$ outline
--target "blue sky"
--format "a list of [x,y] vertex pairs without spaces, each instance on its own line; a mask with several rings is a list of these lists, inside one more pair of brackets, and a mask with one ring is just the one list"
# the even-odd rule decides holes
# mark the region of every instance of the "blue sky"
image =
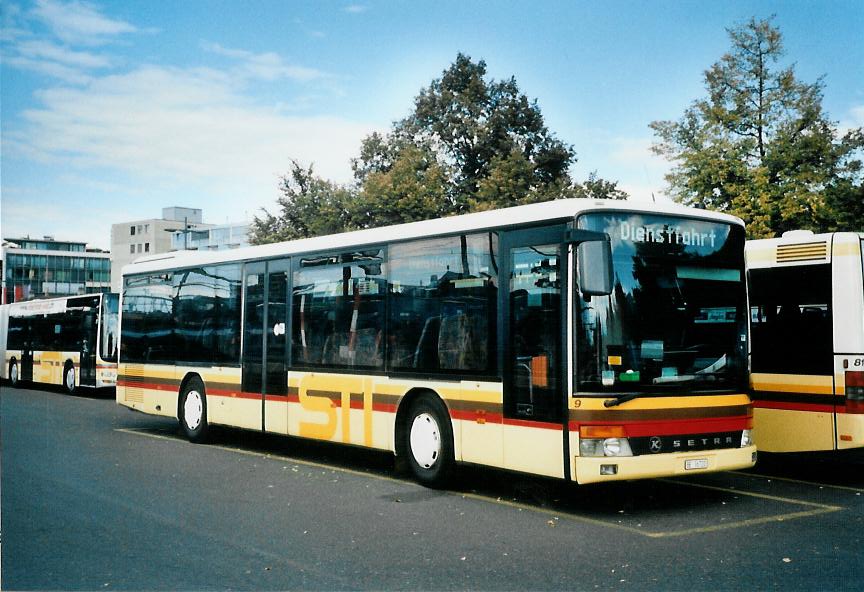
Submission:
[[203,207],[206,222],[242,221],[276,204],[278,179],[292,158],[313,165],[318,174],[342,183],[350,180],[350,162],[367,133],[384,130],[411,111],[414,96],[452,63],[459,51],[486,61],[492,78],[515,76],[523,92],[538,101],[549,128],[577,151],[578,160],[571,173],[580,180],[595,170],[643,201],[663,194],[667,162],[650,154],[652,120],[678,118],[693,100],[704,95],[702,73],[729,48],[725,27],[774,14],[799,79],[811,82],[824,75],[826,111],[843,129],[864,124],[864,2],[857,0],[767,2],[734,1],[482,2],[476,1],[392,2],[373,0],[356,2],[185,0],[84,1],[46,0],[3,0],[0,10],[2,129],[0,228],[4,237],[46,234],[108,248],[110,223],[159,216],[163,206]]

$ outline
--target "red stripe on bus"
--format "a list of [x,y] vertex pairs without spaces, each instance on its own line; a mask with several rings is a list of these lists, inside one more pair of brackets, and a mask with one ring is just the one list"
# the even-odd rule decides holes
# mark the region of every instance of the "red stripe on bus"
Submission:
[[177,392],[176,386],[172,385],[147,383],[135,381],[136,382],[131,382],[123,380],[118,380],[115,386],[122,387],[140,388],[144,389],[164,391]]
[[627,437],[640,437],[668,435],[681,435],[702,434],[737,431],[752,428],[752,417],[746,416],[727,418],[690,419],[659,421],[633,422],[597,422],[585,423],[569,422],[570,431],[580,431],[581,426],[606,425],[622,426]]
[[373,400],[373,411],[395,414],[397,411],[397,407],[395,404],[387,403],[376,403],[375,404]]
[[230,398],[235,398],[260,401],[262,397],[261,393],[257,393],[238,391],[233,391],[217,389],[207,390],[207,395]]
[[501,424],[505,425],[527,427],[539,429],[563,430],[563,424],[550,422],[535,421],[524,419],[504,418],[502,414],[483,412],[471,411],[451,410],[451,415],[454,419],[468,421],[474,421],[480,423]]
[[480,423],[488,423],[499,424],[503,423],[503,416],[499,414],[484,412],[470,411],[451,409],[450,413],[453,419],[468,421],[476,421]]
[[517,419],[503,418],[503,424],[505,425],[546,429],[562,431],[563,429],[563,424],[559,423],[555,423],[535,421]]

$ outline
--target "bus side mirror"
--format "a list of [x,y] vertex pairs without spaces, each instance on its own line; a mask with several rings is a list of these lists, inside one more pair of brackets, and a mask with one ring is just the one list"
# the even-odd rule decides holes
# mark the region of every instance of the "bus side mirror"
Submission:
[[603,296],[611,294],[613,290],[613,273],[611,249],[611,243],[607,235],[604,239],[592,240],[580,243],[577,248],[577,280],[581,293],[586,296]]

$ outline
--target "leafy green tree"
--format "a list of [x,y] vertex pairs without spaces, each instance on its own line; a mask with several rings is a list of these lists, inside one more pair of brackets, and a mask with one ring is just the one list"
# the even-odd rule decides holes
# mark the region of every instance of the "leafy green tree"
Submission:
[[351,190],[316,176],[311,165],[306,169],[293,159],[289,172],[280,179],[280,191],[282,195],[277,201],[282,214],[275,215],[263,209],[263,217],[255,217],[251,225],[249,241],[253,244],[263,244],[340,232],[350,228],[350,214],[348,209],[353,197]]
[[320,178],[293,160],[288,174],[280,181],[279,215],[264,212],[252,222],[252,240],[255,244],[441,217],[473,211],[512,206],[567,197],[626,199],[626,193],[592,173],[583,185],[572,180],[568,170],[576,160],[574,149],[560,141],[546,128],[538,104],[521,93],[514,79],[499,81],[486,79],[486,64],[459,54],[455,62],[415,98],[414,111],[405,119],[395,122],[388,134],[372,133],[363,140],[358,158],[353,160],[354,184],[343,187]]
[[823,84],[821,79],[809,84],[797,80],[792,66],[781,68],[779,62],[784,53],[781,33],[770,21],[753,19],[728,31],[732,48],[705,72],[705,83],[708,96],[692,103],[679,121],[655,121],[650,125],[658,139],[652,150],[675,163],[667,178],[672,196],[685,204],[697,204],[738,215],[746,221],[752,237],[772,236],[794,228],[824,230],[838,226],[844,214],[836,208],[861,188],[861,149],[864,144],[860,128],[842,135],[822,110]]
[[403,147],[389,166],[367,172],[359,189],[349,207],[349,215],[352,225],[359,228],[366,228],[434,218],[442,215],[440,209],[447,199],[447,176],[444,169],[429,151],[413,145]]
[[[521,92],[514,78],[502,81],[488,80],[485,61],[475,62],[460,53],[454,63],[416,97],[413,113],[395,123],[389,135],[372,134],[364,140],[359,157],[354,163],[355,179],[369,198],[382,203],[392,196],[387,185],[368,186],[367,180],[372,173],[388,174],[397,163],[412,160],[417,151],[425,155],[423,167],[428,167],[430,157],[436,161],[435,178],[442,181],[444,191],[435,193],[437,205],[427,200],[429,208],[417,211],[426,218],[549,200],[574,195],[580,187],[572,181],[568,168],[577,161],[573,148],[557,139],[546,127],[538,105]],[[606,191],[604,196],[615,198],[627,197],[621,190]]]

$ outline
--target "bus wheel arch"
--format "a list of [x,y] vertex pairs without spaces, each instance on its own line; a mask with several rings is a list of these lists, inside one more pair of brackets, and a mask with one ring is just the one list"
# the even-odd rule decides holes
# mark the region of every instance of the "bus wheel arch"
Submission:
[[76,375],[74,363],[71,360],[67,359],[64,364],[64,368],[62,376],[62,386],[68,394],[74,394],[76,390]]
[[207,418],[207,400],[204,382],[198,373],[188,373],[181,383],[178,397],[177,416],[181,429],[190,441],[194,443],[201,443],[207,440],[209,429]]
[[17,359],[14,357],[12,357],[9,363],[8,372],[8,376],[11,386],[16,387],[20,382],[20,377]]
[[447,406],[438,394],[428,389],[413,389],[404,396],[397,411],[395,437],[395,450],[401,465],[408,468],[417,481],[429,487],[441,487],[447,484],[453,474],[455,466],[453,424]]

